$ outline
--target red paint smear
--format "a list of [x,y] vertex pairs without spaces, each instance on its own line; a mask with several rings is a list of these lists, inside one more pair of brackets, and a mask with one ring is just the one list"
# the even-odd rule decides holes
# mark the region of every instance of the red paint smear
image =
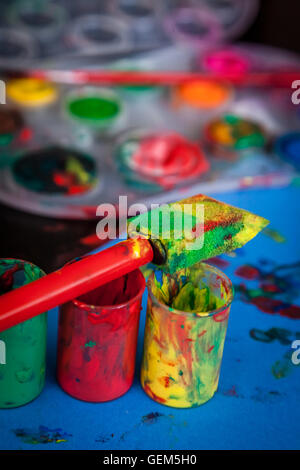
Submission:
[[222,322],[228,319],[229,315],[229,308],[228,308],[223,312],[221,312],[217,314],[213,315],[213,317],[212,317],[215,322]]
[[265,313],[273,314],[278,313],[283,304],[284,303],[280,300],[272,299],[267,297],[259,296],[258,297],[251,299],[251,303],[255,305],[258,308]]
[[295,305],[288,305],[280,300],[273,299],[266,297],[260,296],[255,298],[251,299],[251,303],[255,305],[258,308],[265,313],[272,314],[279,314],[282,316],[293,319],[300,319],[300,307]]
[[279,312],[281,316],[284,316],[293,319],[300,319],[300,307],[295,305],[291,305],[288,307],[284,308]]
[[204,232],[210,231],[213,230],[218,227],[226,227],[235,223],[241,220],[242,216],[239,214],[231,216],[232,217],[216,220],[211,220],[205,221],[204,228]]
[[274,284],[267,284],[261,283],[260,286],[261,289],[265,292],[273,293],[277,293],[281,292],[281,289],[277,286]]
[[145,392],[149,394],[153,399],[162,403],[165,403],[166,401],[166,400],[156,395],[152,390],[148,384],[144,384],[144,388]]
[[217,257],[214,257],[207,260],[207,263],[211,264],[217,267],[224,268],[228,266],[229,266],[230,263],[227,261],[221,258]]
[[208,330],[203,330],[199,335],[198,333],[198,337],[202,337],[207,331]]
[[232,388],[225,392],[223,394],[227,396],[233,396],[237,397],[238,395],[236,391],[236,388],[233,384]]
[[244,266],[240,266],[235,272],[236,275],[242,278],[249,280],[253,280],[258,278],[260,274],[258,270],[258,269],[248,265],[242,265]]

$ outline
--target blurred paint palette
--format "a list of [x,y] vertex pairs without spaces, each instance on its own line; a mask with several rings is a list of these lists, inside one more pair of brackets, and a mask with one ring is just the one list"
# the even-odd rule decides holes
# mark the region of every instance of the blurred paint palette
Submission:
[[[13,207],[42,215],[65,218],[95,218],[97,206],[102,203],[118,203],[119,195],[127,195],[129,204],[140,202],[146,204],[168,202],[202,192],[208,194],[258,186],[287,185],[297,174],[298,166],[292,163],[296,160],[283,153],[274,142],[284,134],[300,131],[300,121],[296,106],[292,105],[290,90],[285,90],[235,88],[227,84],[208,81],[194,82],[173,88],[149,86],[117,86],[113,88],[92,86],[61,85],[30,78],[12,80],[7,83],[8,115],[3,118],[0,114],[0,201]],[[139,55],[123,57],[107,62],[106,67],[119,70],[163,70],[172,69],[208,71],[230,77],[241,76],[249,71],[279,70],[300,64],[297,56],[276,49],[244,44],[224,45],[196,48],[192,44],[180,41],[163,48]],[[91,52],[91,65],[96,56]],[[144,14],[150,5],[146,1]],[[127,21],[125,13],[119,17]],[[296,143],[291,150],[295,154]],[[87,7],[84,14],[91,13]]]

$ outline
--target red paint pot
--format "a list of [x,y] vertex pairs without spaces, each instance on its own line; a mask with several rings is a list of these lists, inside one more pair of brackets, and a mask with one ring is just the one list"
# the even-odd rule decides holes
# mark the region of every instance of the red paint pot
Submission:
[[117,398],[126,393],[132,384],[134,376],[137,341],[142,296],[145,288],[145,281],[142,274],[138,269],[118,279],[113,281],[61,306],[60,311],[58,338],[57,373],[57,379],[63,390],[78,399],[93,402],[103,402]]

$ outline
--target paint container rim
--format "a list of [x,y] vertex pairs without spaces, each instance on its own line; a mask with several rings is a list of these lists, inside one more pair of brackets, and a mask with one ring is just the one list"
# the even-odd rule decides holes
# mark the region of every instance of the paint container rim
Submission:
[[[120,18],[114,16],[108,13],[104,13],[100,14],[87,14],[80,16],[73,21],[70,26],[68,32],[68,39],[71,44],[80,50],[85,49],[94,50],[101,55],[109,53],[110,54],[119,52],[128,47],[130,43],[130,31],[127,22]],[[116,40],[106,41],[100,41],[94,40],[86,35],[86,32],[89,28],[98,27],[102,24],[101,28],[103,31],[107,31],[112,33],[116,36]],[[101,45],[101,52],[99,49]]]
[[[223,29],[214,12],[204,7],[198,7],[194,5],[187,7],[181,7],[177,8],[164,19],[164,27],[167,34],[176,41],[183,41],[191,43],[195,45],[204,45],[211,42],[217,42],[223,37]],[[193,34],[190,34],[181,30],[178,23],[181,21],[200,21],[207,29],[200,38]]]
[[[210,272],[214,273],[224,282],[225,282],[229,289],[228,299],[222,306],[217,309],[213,310],[209,312],[187,312],[176,309],[169,306],[163,303],[157,299],[152,292],[151,288],[155,275],[155,270],[151,273],[148,279],[147,284],[148,293],[153,303],[160,308],[162,308],[166,313],[171,314],[184,316],[195,319],[195,321],[200,320],[206,318],[213,317],[224,312],[231,306],[234,296],[234,288],[232,282],[228,276],[216,267],[204,262],[199,262],[191,267],[193,268],[198,265],[205,267],[205,272]],[[160,271],[158,268],[156,271]],[[181,269],[179,272],[183,270]]]
[[22,20],[22,15],[28,13],[36,13],[35,3],[38,3],[34,0],[18,0],[10,9],[7,16],[12,27],[17,27],[21,28],[43,40],[49,39],[57,34],[62,28],[68,17],[67,10],[60,4],[52,2],[48,3],[44,1],[42,11],[46,13],[50,19],[50,23],[45,26],[29,26],[23,18]]
[[[34,275],[34,279],[30,280],[30,282],[23,283],[21,287],[41,278],[45,276],[47,276],[46,275],[45,271],[40,268],[40,267],[33,263],[32,262],[17,258],[11,258],[7,257],[5,258],[1,257],[0,260],[0,273],[2,268],[2,263],[8,261],[13,261],[15,262],[11,265],[14,266],[20,264],[21,268],[24,273],[24,266],[27,266],[32,267],[38,270],[39,277],[36,277]],[[14,290],[19,287],[14,287],[7,292],[10,292]]]
[[16,60],[20,60],[20,64],[18,64],[17,68],[22,64],[26,64],[26,60],[33,59],[37,55],[38,51],[38,45],[35,39],[31,34],[26,31],[19,29],[15,29],[11,27],[7,27],[3,26],[5,27],[0,27],[0,39],[3,38],[7,41],[10,39],[21,46],[22,50],[22,55],[16,58],[16,56],[10,57],[6,57],[0,56],[0,63],[6,65],[12,64],[16,68]]
[[[87,313],[91,313],[96,315],[100,315],[104,318],[111,314],[116,310],[120,310],[127,307],[131,306],[135,302],[140,299],[143,295],[146,287],[146,282],[144,277],[139,268],[126,274],[129,276],[133,274],[137,274],[141,282],[141,286],[136,295],[129,300],[120,304],[99,306],[85,303],[81,301],[77,298],[70,301],[72,303],[78,308],[85,311]],[[98,310],[105,310],[105,316],[101,311],[99,314]]]

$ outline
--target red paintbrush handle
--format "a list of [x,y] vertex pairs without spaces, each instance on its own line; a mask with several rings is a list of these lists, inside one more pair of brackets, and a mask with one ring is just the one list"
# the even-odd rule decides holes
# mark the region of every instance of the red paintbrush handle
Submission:
[[129,239],[94,255],[89,255],[68,264],[62,268],[38,280],[0,296],[0,331],[4,330],[62,304],[126,274],[153,260],[153,252],[150,243],[144,239]]
[[228,81],[238,86],[250,86],[265,87],[269,86],[278,87],[286,87],[291,88],[292,83],[300,78],[300,70],[293,69],[293,70],[262,72],[255,72],[247,73],[237,77],[226,74],[222,76],[199,72],[160,71],[132,71],[88,70],[27,70],[24,75],[51,80],[63,83],[115,85],[135,84],[136,85],[150,85],[173,86],[196,80],[209,80]]

